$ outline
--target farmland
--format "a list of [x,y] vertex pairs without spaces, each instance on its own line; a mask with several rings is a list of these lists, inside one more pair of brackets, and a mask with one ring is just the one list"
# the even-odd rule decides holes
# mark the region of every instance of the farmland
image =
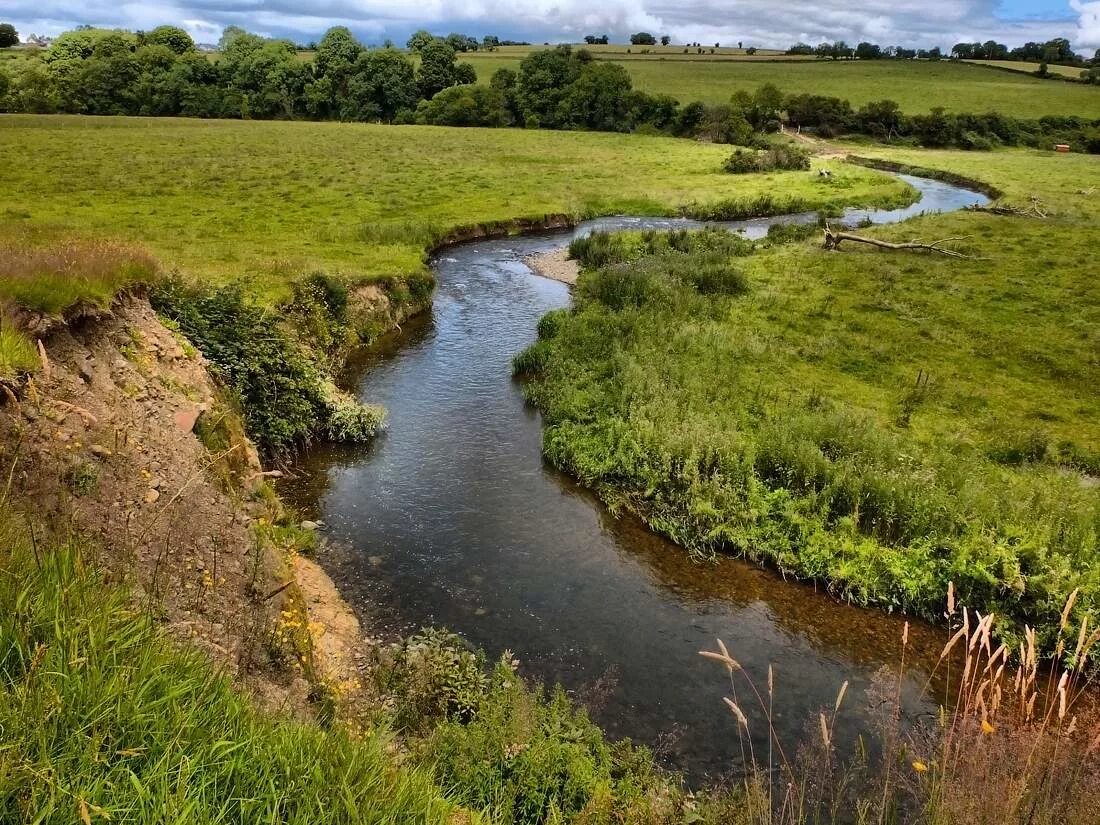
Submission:
[[[705,55],[627,55],[609,51],[598,58],[621,62],[628,70],[636,88],[654,94],[669,94],[682,101],[726,102],[736,90],[752,91],[768,82],[789,94],[808,93],[846,98],[855,106],[886,98],[895,100],[906,113],[923,113],[938,105],[952,112],[997,112],[1021,118],[1036,118],[1046,115],[1072,115],[1100,118],[1100,87],[1054,82],[979,66],[947,61],[838,61],[736,58]],[[485,83],[498,68],[517,69],[522,55],[519,50],[466,54],[460,57],[475,66],[479,81]]]

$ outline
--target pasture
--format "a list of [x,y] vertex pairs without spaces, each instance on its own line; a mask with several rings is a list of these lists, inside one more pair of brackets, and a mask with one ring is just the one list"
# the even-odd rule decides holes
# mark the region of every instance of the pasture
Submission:
[[[669,94],[683,102],[698,100],[708,103],[725,103],[736,90],[752,91],[768,82],[788,93],[808,93],[846,98],[855,106],[886,98],[895,100],[907,114],[926,113],[935,105],[952,112],[982,113],[991,111],[1026,119],[1052,115],[1100,118],[1100,87],[1061,83],[976,65],[946,61],[841,61],[806,59],[736,59],[711,56],[696,57],[671,54],[667,56],[610,54],[606,58],[598,52],[599,59],[613,59],[627,67],[636,89],[655,94]],[[486,83],[498,68],[518,69],[523,53],[518,49],[510,51],[467,53],[459,56],[477,69],[479,82]]]
[[[251,275],[263,291],[277,293],[293,278],[319,269],[358,278],[400,275],[422,269],[426,249],[456,227],[564,213],[576,217],[618,213],[667,214],[689,204],[731,200],[751,201],[776,189],[774,175],[738,180],[720,171],[731,147],[635,135],[354,124],[0,115],[0,153],[10,161],[8,179],[0,194],[0,236],[24,233],[76,233],[142,244],[166,266],[213,281]],[[877,203],[906,198],[906,186],[865,168],[845,167],[827,181],[809,173],[783,175],[782,194],[819,209],[850,202]]]

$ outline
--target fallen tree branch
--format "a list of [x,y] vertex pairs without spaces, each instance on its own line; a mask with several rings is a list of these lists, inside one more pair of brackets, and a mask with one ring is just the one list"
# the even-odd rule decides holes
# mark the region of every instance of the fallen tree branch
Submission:
[[848,241],[862,243],[889,250],[923,250],[937,253],[956,258],[969,259],[973,257],[951,249],[945,248],[941,244],[965,240],[968,236],[945,238],[929,243],[924,243],[918,240],[907,242],[895,243],[867,237],[841,230],[834,230],[827,223],[824,229],[824,248],[830,250],[838,250],[842,241]]
[[1034,202],[1031,207],[1026,209],[1019,207],[1009,205],[973,206],[966,207],[967,211],[982,212],[991,214],[1046,219],[1048,215],[1039,202]]

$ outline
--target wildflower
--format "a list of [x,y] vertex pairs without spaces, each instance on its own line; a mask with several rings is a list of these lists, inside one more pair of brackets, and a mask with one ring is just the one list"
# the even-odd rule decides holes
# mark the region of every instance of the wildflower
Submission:
[[991,723],[985,719],[981,720],[981,729],[984,734],[988,735],[993,733],[995,729]]
[[923,762],[917,760],[912,763],[913,768],[918,774],[922,774],[928,771],[928,765]]

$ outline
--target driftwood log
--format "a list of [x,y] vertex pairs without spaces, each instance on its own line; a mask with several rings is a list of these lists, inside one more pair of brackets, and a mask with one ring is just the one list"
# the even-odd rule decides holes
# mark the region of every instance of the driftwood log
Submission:
[[842,241],[847,241],[866,244],[887,250],[923,250],[957,258],[972,258],[970,256],[942,246],[946,243],[965,240],[966,236],[940,239],[931,243],[925,243],[918,240],[907,242],[895,243],[867,237],[843,230],[835,230],[826,223],[824,230],[824,248],[828,250],[838,250]]

